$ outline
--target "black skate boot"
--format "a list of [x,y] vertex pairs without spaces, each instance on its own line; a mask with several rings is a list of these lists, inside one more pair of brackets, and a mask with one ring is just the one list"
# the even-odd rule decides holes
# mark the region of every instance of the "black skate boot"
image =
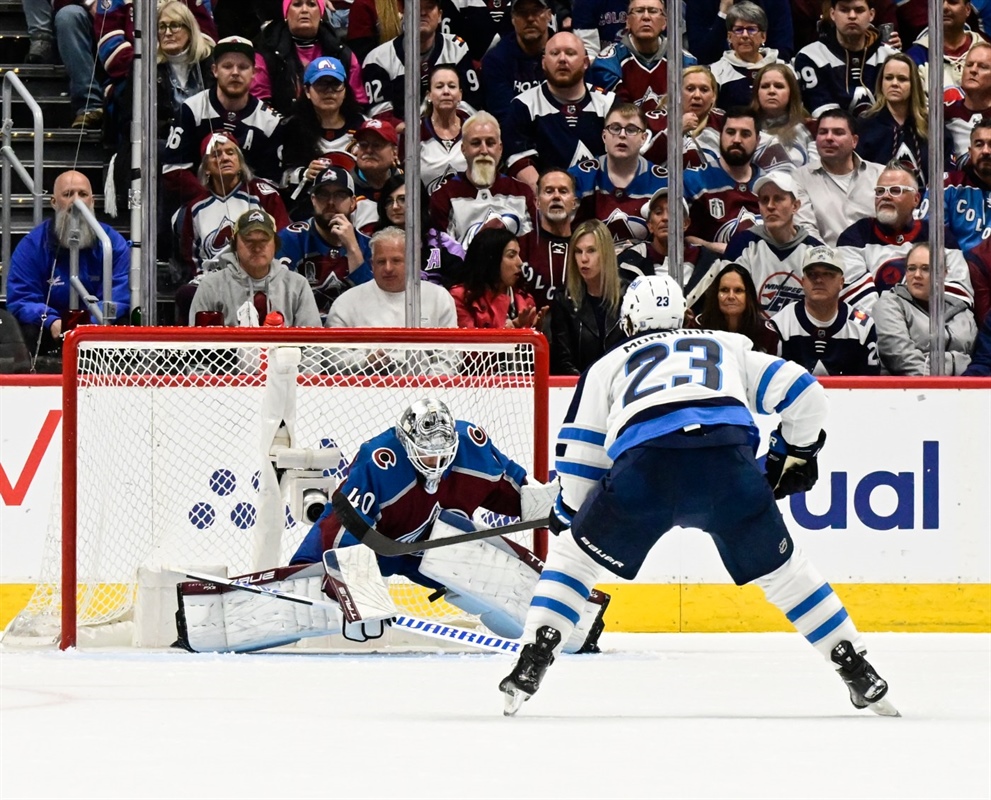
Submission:
[[598,645],[598,640],[604,629],[604,614],[611,600],[611,596],[607,593],[597,590],[593,590],[589,600],[593,602],[599,602],[600,606],[599,610],[586,638],[581,647],[577,652],[578,654],[595,653],[600,653],[601,649]]
[[886,716],[900,716],[899,712],[885,698],[888,691],[888,683],[880,677],[870,663],[865,659],[863,654],[857,653],[850,642],[843,640],[831,650],[831,660],[837,665],[839,675],[848,686],[851,702],[858,709],[870,708],[874,713]]
[[525,701],[529,699],[538,689],[543,676],[547,669],[554,661],[553,651],[561,642],[561,633],[551,626],[542,626],[537,630],[535,642],[525,645],[522,649],[518,660],[512,672],[500,682],[499,689],[505,693],[504,715],[511,716],[515,714]]

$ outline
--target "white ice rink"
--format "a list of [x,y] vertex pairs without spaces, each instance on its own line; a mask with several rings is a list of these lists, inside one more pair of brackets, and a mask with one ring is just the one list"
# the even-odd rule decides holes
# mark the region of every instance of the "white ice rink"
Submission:
[[896,720],[854,710],[841,681],[798,635],[604,635],[602,656],[565,656],[549,670],[542,689],[513,719],[503,718],[497,684],[512,664],[509,656],[442,654],[337,655],[317,654],[194,655],[180,652],[0,652],[0,799],[17,798],[404,798],[651,798],[991,798],[991,635],[869,634],[869,658],[891,685],[890,697],[904,716]]

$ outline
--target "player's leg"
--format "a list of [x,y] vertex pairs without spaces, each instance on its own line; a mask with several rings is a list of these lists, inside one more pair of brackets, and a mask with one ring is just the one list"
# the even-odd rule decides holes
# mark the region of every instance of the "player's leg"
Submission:
[[714,538],[725,566],[738,586],[752,581],[760,586],[768,600],[782,611],[799,632],[836,668],[850,689],[851,699],[857,707],[863,708],[882,700],[888,687],[863,656],[866,650],[862,637],[837,594],[791,539],[772,493],[749,448],[741,447],[734,453],[724,453],[724,467],[715,466],[711,515],[706,527]]
[[[425,578],[446,588],[445,600],[469,613],[477,614],[490,631],[508,638],[519,638],[523,632],[528,609],[544,565],[536,555],[520,545],[500,537],[427,550],[418,562],[418,573],[407,576],[422,584]],[[601,629],[599,623],[608,597],[599,592],[593,592],[591,598],[587,592],[578,612],[578,618],[571,636],[562,640],[565,653],[593,649]],[[450,511],[443,511],[432,527],[430,538],[434,539],[474,530],[474,525],[465,517]]]
[[527,642],[513,671],[499,684],[506,697],[505,713],[510,716],[538,689],[544,673],[573,632],[591,588],[604,576],[613,573],[625,578],[634,578],[647,554],[663,533],[670,529],[675,490],[655,478],[669,474],[670,463],[666,451],[654,448],[635,448],[622,454],[609,472],[591,492],[575,516],[571,530],[552,540],[548,558],[531,600],[523,639]]

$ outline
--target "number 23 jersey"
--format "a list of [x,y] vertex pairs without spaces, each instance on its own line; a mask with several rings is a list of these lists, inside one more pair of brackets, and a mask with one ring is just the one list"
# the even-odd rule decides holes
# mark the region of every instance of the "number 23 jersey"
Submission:
[[578,508],[585,496],[624,451],[678,431],[705,426],[738,426],[752,443],[758,436],[752,413],[781,414],[784,440],[798,445],[815,441],[824,421],[826,406],[825,396],[815,379],[802,367],[770,355],[754,352],[750,340],[740,334],[708,330],[669,330],[640,334],[613,348],[589,368],[581,378],[558,437],[556,467],[561,479],[564,500],[571,508]]

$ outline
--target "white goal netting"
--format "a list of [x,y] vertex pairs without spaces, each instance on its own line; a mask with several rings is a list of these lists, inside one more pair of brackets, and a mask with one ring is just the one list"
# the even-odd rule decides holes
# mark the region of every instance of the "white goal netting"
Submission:
[[[411,401],[430,393],[447,403],[456,417],[480,423],[501,450],[541,480],[546,478],[546,353],[542,339],[534,334],[416,331],[315,331],[121,329],[85,332],[66,351],[66,381],[76,389],[66,397],[64,454],[71,466],[53,503],[39,584],[26,607],[8,627],[4,640],[57,641],[62,633],[62,582],[76,586],[76,629],[120,624],[130,619],[135,601],[137,569],[222,564],[232,576],[287,563],[311,524],[293,518],[285,493],[272,488],[270,451],[279,422],[289,421],[293,449],[339,449],[329,473],[342,480],[361,443],[391,426]],[[444,620],[462,618],[463,613],[441,601],[427,602],[427,590],[396,579],[391,589],[404,613]],[[289,391],[277,365],[294,360]],[[63,518],[61,497],[76,501],[74,518]]]

